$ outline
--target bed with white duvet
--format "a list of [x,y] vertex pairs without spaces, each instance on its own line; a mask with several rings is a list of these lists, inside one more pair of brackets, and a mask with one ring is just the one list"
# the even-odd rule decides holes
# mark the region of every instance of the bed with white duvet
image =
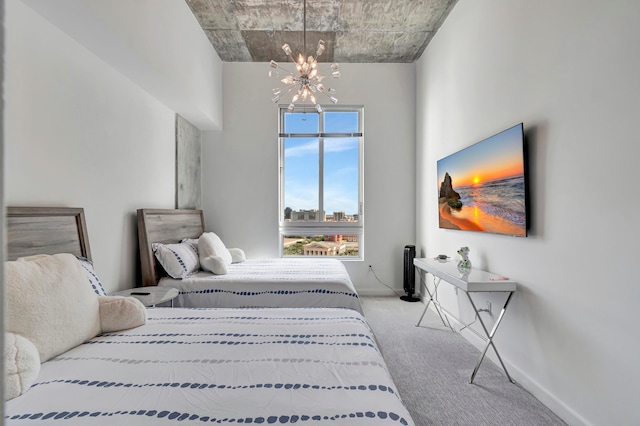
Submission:
[[414,424],[397,391],[367,323],[359,313],[345,309],[209,309],[157,308],[148,310],[147,324],[128,330],[102,334],[42,364],[37,380],[26,393],[8,402],[5,411],[8,424],[73,424],[84,425],[200,423],[229,424],[274,424],[407,425]]
[[264,259],[248,259],[243,262],[229,265],[227,275],[217,275],[202,271],[196,272],[186,278],[176,279],[166,276],[160,279],[157,285],[177,288],[180,293],[174,301],[174,306],[183,307],[231,307],[235,308],[254,307],[338,307],[352,309],[362,313],[362,309],[358,294],[343,264],[335,259],[266,258]]
[[[217,234],[205,231],[203,210],[165,209],[137,209],[141,275],[142,286],[165,286],[177,288],[180,293],[174,301],[174,306],[203,308],[288,307],[321,307],[354,309],[363,313],[359,297],[345,266],[339,257],[319,257],[247,258],[241,248],[227,248]],[[202,249],[204,239],[207,250]]]

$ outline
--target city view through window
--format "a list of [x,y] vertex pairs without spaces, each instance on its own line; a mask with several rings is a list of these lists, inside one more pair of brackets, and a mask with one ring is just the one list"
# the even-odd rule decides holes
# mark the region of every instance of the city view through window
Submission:
[[363,229],[359,212],[361,208],[361,131],[360,110],[356,109],[332,111],[325,110],[323,114],[300,112],[283,112],[280,138],[281,154],[280,183],[281,221],[280,230],[283,256],[310,256],[314,257],[337,256],[360,257],[360,236]]
[[[333,233],[332,234],[306,235],[287,235],[283,236],[283,256],[359,256],[359,235],[355,234]],[[289,208],[285,208],[285,219],[292,222],[309,221],[336,222],[358,222],[358,215],[347,215],[343,212],[334,212],[332,216],[326,216],[321,218],[317,210],[310,210],[294,211]]]

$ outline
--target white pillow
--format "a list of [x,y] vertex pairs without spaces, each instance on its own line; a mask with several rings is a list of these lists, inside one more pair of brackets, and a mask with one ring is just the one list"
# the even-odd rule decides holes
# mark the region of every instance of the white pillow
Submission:
[[[85,257],[76,255],[76,257],[80,263],[86,275],[90,285],[94,292],[99,296],[106,296],[107,294],[104,288],[93,267],[93,262]],[[30,256],[18,258],[17,261],[31,261],[36,259],[43,258],[49,256],[45,254],[39,254]]]
[[152,246],[156,257],[165,270],[171,277],[179,279],[185,278],[200,268],[200,264],[198,254],[191,244],[187,243],[166,244],[154,243]]
[[232,257],[232,263],[239,263],[243,262],[247,259],[243,250],[238,248],[230,248],[228,249]]
[[41,364],[39,354],[37,349],[31,341],[24,337],[15,333],[5,332],[5,345],[4,352],[5,356],[4,360],[5,366],[5,400],[10,400],[22,394],[28,390],[34,382],[39,373]]
[[185,238],[180,241],[182,243],[186,243],[191,245],[197,253],[198,251],[198,239],[189,238]]
[[201,267],[205,270],[217,275],[222,275],[227,274],[228,270],[227,264],[225,262],[221,257],[217,256],[209,256],[207,257],[203,257],[200,261]]
[[99,297],[99,306],[101,329],[103,333],[112,332],[138,327],[146,323],[147,317],[147,311],[142,302],[134,297],[112,296]]
[[80,262],[81,265],[84,270],[87,277],[91,286],[95,293],[99,296],[108,296],[103,286],[94,269],[92,261],[84,257],[80,256],[76,256]]
[[201,259],[211,256],[216,256],[222,258],[223,262],[227,264],[227,265],[232,263],[232,257],[228,250],[220,238],[214,232],[205,232],[200,236],[198,246],[198,252]]
[[38,350],[41,363],[86,341],[100,333],[100,324],[98,296],[87,284],[86,274],[75,256],[71,254],[56,254],[35,259],[31,261],[6,261],[6,282],[7,304],[6,331],[22,335],[33,343]]

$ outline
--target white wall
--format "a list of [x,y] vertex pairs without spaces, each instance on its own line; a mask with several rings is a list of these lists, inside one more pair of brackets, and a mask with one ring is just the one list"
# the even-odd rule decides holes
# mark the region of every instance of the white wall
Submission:
[[[640,208],[635,192],[638,154],[637,121],[640,114],[640,58],[637,54],[640,43],[640,3],[633,0],[617,0],[613,2],[492,0],[481,2],[459,1],[417,65],[417,235],[419,255],[454,254],[457,247],[470,245],[473,265],[516,279],[520,286],[497,334],[497,344],[514,378],[571,424],[618,425],[640,424],[637,398],[640,393],[640,344],[635,319],[640,303],[640,288],[636,274],[640,252],[637,241],[640,229],[634,215]],[[522,121],[529,145],[532,223],[528,239],[437,229],[436,160]],[[470,312],[460,295],[457,300],[449,285],[439,286],[446,308],[470,319]],[[494,310],[500,299],[492,298]]]
[[185,1],[165,0],[112,0],[106,1],[84,0],[21,0],[26,4],[100,58],[169,108],[175,111],[202,130],[209,129],[219,130],[222,122],[222,96],[221,61]]
[[[367,265],[372,265],[379,278],[391,286],[402,289],[402,251],[405,244],[414,244],[415,228],[415,110],[414,96],[415,64],[341,64],[342,80],[330,80],[329,86],[336,88],[340,105],[364,105],[365,145],[364,149],[365,261],[344,261],[355,285],[362,294],[393,294],[376,281]],[[277,106],[271,102],[271,89],[279,85],[267,76],[269,68],[267,63],[224,63],[223,68],[224,92],[224,132],[203,132],[203,205],[207,227],[218,233],[228,246],[243,248],[249,257],[278,257],[278,152],[277,147],[278,113]]]
[[[84,207],[92,251],[97,272],[109,292],[137,285],[138,271],[138,255],[135,211],[139,208],[173,208],[175,200],[175,115],[176,111],[139,86],[129,77],[37,13],[22,1],[8,0],[5,25],[5,87],[4,180],[6,205]],[[208,90],[209,75],[202,83],[202,90]],[[185,72],[180,78],[188,80],[192,76]],[[208,48],[200,54],[209,56],[212,49]],[[190,94],[186,93],[182,102],[188,103]],[[163,74],[164,69],[158,65],[156,72]],[[62,10],[73,16],[76,10]],[[137,41],[133,36],[128,42],[136,45]],[[154,16],[147,11],[146,20]]]

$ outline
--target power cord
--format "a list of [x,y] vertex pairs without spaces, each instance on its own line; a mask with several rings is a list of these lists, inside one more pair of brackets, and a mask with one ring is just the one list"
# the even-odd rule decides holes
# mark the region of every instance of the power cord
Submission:
[[379,279],[372,266],[373,265],[369,265],[369,268],[378,282],[386,287],[392,291],[399,297],[403,296],[402,295],[396,292],[396,290]]

